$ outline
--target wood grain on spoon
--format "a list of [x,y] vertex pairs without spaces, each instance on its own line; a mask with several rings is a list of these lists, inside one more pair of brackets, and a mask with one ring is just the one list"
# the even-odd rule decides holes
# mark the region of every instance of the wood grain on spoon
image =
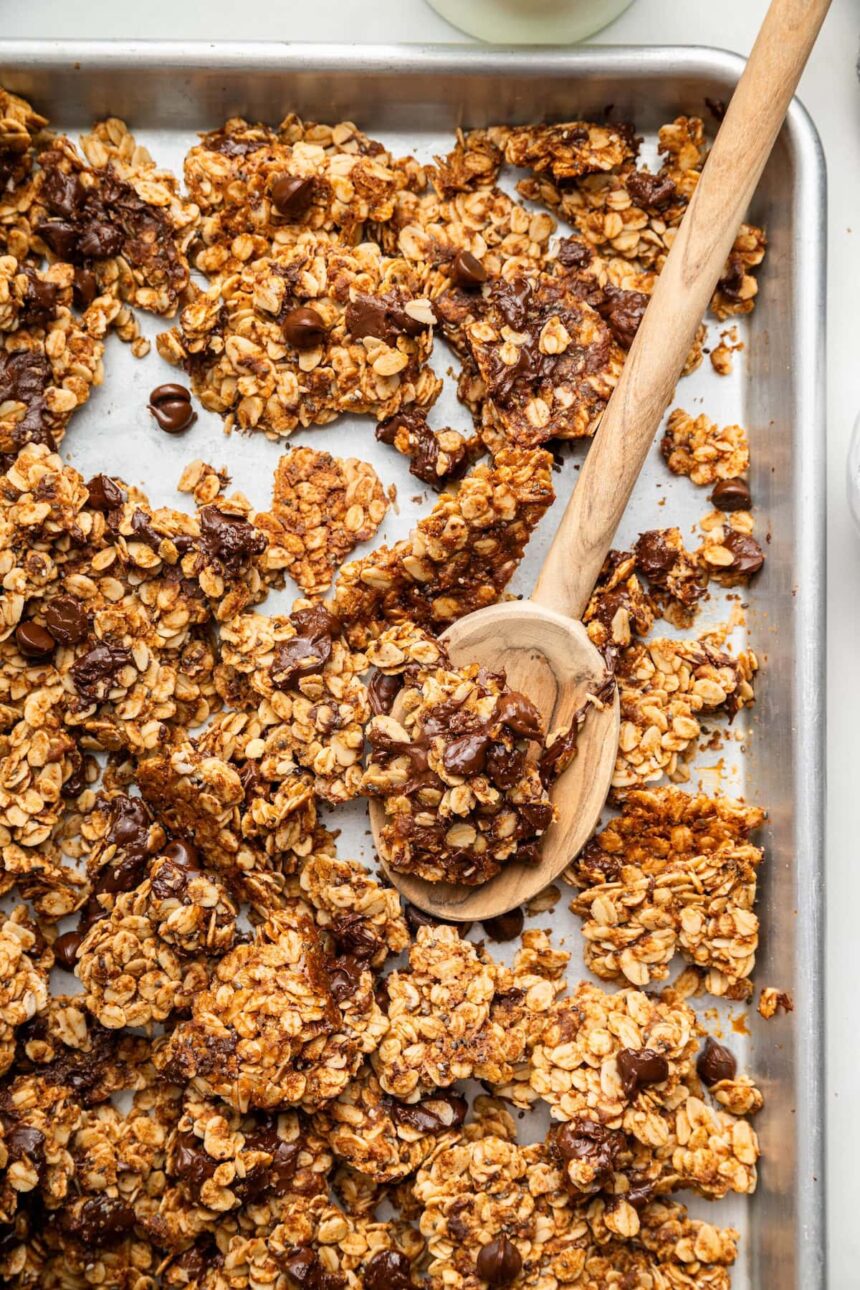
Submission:
[[[467,616],[452,625],[443,637],[454,665],[476,662],[507,672],[509,684],[534,700],[552,731],[571,719],[589,691],[598,689],[605,664],[579,622],[664,413],[771,150],[829,4],[829,0],[773,0],[669,254],[550,549],[530,601],[501,603]],[[551,792],[559,817],[543,837],[539,866],[510,863],[480,888],[437,884],[389,870],[390,878],[412,904],[448,920],[484,920],[522,903],[552,882],[575,856],[594,829],[609,789],[617,750],[619,719],[617,701],[591,711],[582,730],[577,755]],[[371,801],[371,824],[384,863],[380,834],[385,819],[383,802]]]

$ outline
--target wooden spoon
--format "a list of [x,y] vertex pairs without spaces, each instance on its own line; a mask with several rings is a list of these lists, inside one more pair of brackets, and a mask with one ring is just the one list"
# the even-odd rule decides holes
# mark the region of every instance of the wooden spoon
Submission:
[[[829,4],[829,0],[773,0],[673,244],[529,601],[499,603],[454,622],[442,638],[455,665],[477,662],[506,672],[510,686],[527,694],[539,708],[550,732],[564,726],[604,677],[605,664],[578,619],[585,608],[628,501],[771,150]],[[551,791],[559,816],[543,837],[539,865],[509,863],[489,882],[477,887],[435,883],[387,869],[390,878],[408,901],[439,918],[456,921],[489,919],[523,903],[554,880],[578,853],[596,826],[610,786],[618,745],[619,707],[616,701],[590,711],[580,735],[577,755]],[[384,865],[386,856],[380,838],[385,816],[383,801],[370,801],[371,828]],[[392,716],[403,715],[395,702]]]

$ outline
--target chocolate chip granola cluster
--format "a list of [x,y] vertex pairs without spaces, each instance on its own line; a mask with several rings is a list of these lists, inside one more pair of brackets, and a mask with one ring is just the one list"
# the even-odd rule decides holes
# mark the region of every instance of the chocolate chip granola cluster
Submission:
[[[21,98],[0,90],[0,896],[0,1280],[18,1290],[257,1290],[484,1290],[484,1286],[728,1290],[739,1234],[689,1215],[672,1194],[683,1189],[710,1200],[755,1189],[761,1092],[689,1005],[695,994],[747,1000],[761,931],[755,909],[763,811],[737,800],[678,788],[709,724],[753,703],[756,655],[728,649],[725,630],[689,632],[712,592],[748,584],[765,559],[754,537],[747,434],[673,411],[662,447],[669,469],[713,490],[696,550],[668,523],[609,556],[584,618],[622,700],[612,816],[567,870],[591,980],[578,981],[570,953],[516,910],[474,929],[442,923],[413,907],[347,847],[338,826],[362,798],[382,800],[387,867],[434,881],[480,884],[514,861],[533,863],[554,815],[548,787],[576,751],[576,729],[547,732],[534,705],[499,673],[452,665],[439,638],[452,621],[501,599],[553,497],[551,443],[595,432],[708,152],[701,121],[683,117],[660,130],[660,171],[641,168],[632,127],[587,122],[460,131],[450,152],[427,165],[392,153],[349,121],[329,126],[289,115],[275,128],[234,117],[190,147],[181,184],[113,117],[73,144]],[[351,556],[396,509],[395,493],[366,461],[302,442],[273,457],[274,489],[260,510],[201,457],[180,476],[187,509],[159,506],[108,467],[88,479],[60,456],[71,419],[100,383],[113,332],[145,356],[137,310],[176,321],[157,341],[161,356],[186,370],[196,401],[233,428],[279,439],[359,413],[438,495],[407,535]],[[720,320],[752,309],[765,234],[742,227],[711,306]],[[171,434],[203,433],[190,390],[169,382],[151,394],[152,423]],[[437,334],[453,349],[468,431],[432,420],[439,389]],[[549,1132],[527,1123],[520,1143],[513,1115],[545,1106]],[[530,903],[529,916],[550,918],[561,892],[554,887]],[[504,167],[526,171],[517,200],[498,185]],[[788,996],[768,986],[761,1009],[771,1016]],[[300,597],[263,603],[293,583]],[[703,328],[686,369],[702,359]],[[687,965],[667,986],[675,954]]]

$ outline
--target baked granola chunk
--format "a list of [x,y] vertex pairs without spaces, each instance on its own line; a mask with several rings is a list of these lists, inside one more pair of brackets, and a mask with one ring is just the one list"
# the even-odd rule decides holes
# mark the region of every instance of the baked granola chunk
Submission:
[[500,451],[491,464],[480,463],[465,476],[455,492],[442,494],[429,515],[420,521],[408,538],[346,565],[336,580],[333,607],[356,644],[364,644],[387,625],[410,621],[437,634],[458,617],[497,601],[519,564],[529,537],[554,498],[551,480],[551,456],[542,449],[513,448]]
[[654,639],[636,642],[619,655],[617,673],[621,702],[621,731],[613,787],[620,789],[639,787],[663,778],[683,778],[685,756],[693,750],[701,730],[700,714],[723,712],[731,716],[754,701],[753,678],[759,665],[752,651],[742,651],[736,658],[704,637],[697,641]]
[[413,873],[430,881],[448,881],[477,885],[493,877],[507,860],[537,862],[540,838],[555,816],[536,760],[528,760],[529,744],[542,746],[545,734],[539,712],[526,696],[510,690],[503,679],[474,664],[459,670],[446,664],[407,683],[400,695],[401,721],[383,713],[372,718],[366,733],[373,753],[362,780],[362,793],[383,799],[387,817],[379,839],[388,864],[396,871]]
[[305,914],[284,909],[259,928],[252,943],[241,944],[218,961],[210,987],[194,995],[191,1019],[179,1023],[155,1059],[168,1078],[192,1083],[202,1094],[219,1096],[241,1111],[303,1105],[311,1109],[340,1094],[360,1065],[363,1054],[375,1048],[387,1025],[374,997],[372,974],[356,959],[327,961],[313,921]]
[[255,259],[195,298],[182,310],[179,326],[159,337],[158,348],[164,358],[189,370],[194,390],[205,408],[223,414],[228,425],[244,430],[258,429],[273,439],[288,437],[298,426],[324,425],[343,413],[370,413],[382,421],[410,403],[428,407],[437,397],[441,384],[427,363],[432,347],[433,312],[407,262],[386,257],[373,242],[349,248],[308,233],[276,256]]
[[254,523],[270,537],[265,562],[270,569],[284,568],[307,596],[319,596],[327,590],[334,574],[355,546],[374,537],[389,504],[379,478],[371,465],[356,458],[341,459],[307,447],[291,449],[280,458],[276,470],[271,512],[257,513]]
[[624,980],[641,987],[666,978],[677,951],[703,971],[706,989],[735,999],[748,997],[759,934],[759,921],[755,911],[758,869],[763,852],[748,839],[764,820],[764,811],[736,801],[666,788],[632,791],[623,799],[622,812],[593,839],[569,868],[566,875],[581,889],[570,908],[582,917],[587,966],[602,980]]

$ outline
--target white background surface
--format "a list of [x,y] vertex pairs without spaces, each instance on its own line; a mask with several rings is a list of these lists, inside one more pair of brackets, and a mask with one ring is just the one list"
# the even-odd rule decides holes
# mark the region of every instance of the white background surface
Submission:
[[[860,1142],[860,1003],[856,966],[860,920],[860,859],[854,809],[858,792],[858,746],[853,739],[860,719],[860,597],[860,540],[853,533],[845,500],[844,464],[853,420],[860,408],[860,87],[854,66],[860,51],[860,0],[835,0],[799,91],[823,138],[829,174],[829,369],[820,376],[828,385],[829,672],[828,911],[828,1170],[830,1221],[830,1285],[833,1290],[856,1290],[860,1285],[860,1224],[857,1213]],[[466,41],[420,0],[251,0],[177,4],[175,0],[150,0],[142,6],[108,0],[71,4],[66,0],[0,0],[0,32],[5,37],[86,37],[397,41]],[[766,7],[766,0],[636,0],[632,8],[596,39],[609,43],[707,44],[747,53]]]

